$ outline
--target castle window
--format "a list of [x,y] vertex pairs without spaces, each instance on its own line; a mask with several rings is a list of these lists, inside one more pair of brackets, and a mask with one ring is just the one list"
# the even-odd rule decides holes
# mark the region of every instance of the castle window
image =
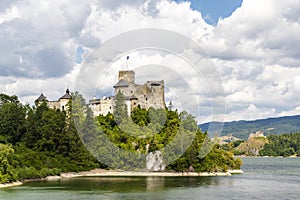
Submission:
[[108,108],[111,109],[111,106]]
[[151,86],[160,86],[160,83],[151,83]]
[[133,91],[130,92],[133,93]]
[[136,105],[136,103],[133,104]]
[[64,111],[64,106],[62,106],[62,110]]
[[149,98],[146,98],[146,102],[148,99]]

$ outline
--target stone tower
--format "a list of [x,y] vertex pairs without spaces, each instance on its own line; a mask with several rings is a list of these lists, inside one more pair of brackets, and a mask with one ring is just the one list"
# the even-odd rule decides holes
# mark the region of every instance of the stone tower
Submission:
[[135,72],[132,70],[128,70],[126,71],[119,71],[118,78],[118,80],[123,80],[127,82],[129,84],[134,84],[135,78]]
[[139,105],[143,108],[149,109],[148,108],[152,107],[156,109],[161,108],[165,108],[164,91],[164,82],[163,80],[157,81],[147,81],[145,84],[141,85],[135,83],[135,72],[131,70],[126,70],[128,71],[119,71],[118,78],[118,83],[114,85],[115,90],[114,94],[116,95],[120,92],[125,96],[127,105],[130,105],[131,109],[130,110]]

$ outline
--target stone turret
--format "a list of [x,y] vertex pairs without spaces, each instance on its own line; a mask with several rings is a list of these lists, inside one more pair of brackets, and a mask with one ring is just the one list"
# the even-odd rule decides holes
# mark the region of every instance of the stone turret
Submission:
[[128,70],[126,71],[119,71],[118,78],[119,81],[122,80],[126,81],[128,84],[134,84],[135,78],[135,72],[132,70]]
[[64,110],[68,110],[68,104],[69,102],[72,98],[70,94],[70,93],[69,89],[67,89],[65,94],[58,99],[58,101],[48,101],[47,103],[50,108],[54,109],[58,109],[64,111]]

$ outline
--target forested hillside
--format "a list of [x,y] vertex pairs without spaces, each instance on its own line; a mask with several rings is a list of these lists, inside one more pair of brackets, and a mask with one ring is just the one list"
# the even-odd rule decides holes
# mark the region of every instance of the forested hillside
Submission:
[[260,152],[259,152],[261,156],[291,156],[296,155],[300,158],[300,133],[293,133],[293,134],[273,135],[271,135],[267,137],[269,141]]
[[[295,115],[297,116],[288,116],[276,118],[261,119],[252,121],[243,121],[245,120],[240,121],[226,122],[224,123],[223,130],[221,134],[221,136],[228,135],[232,135],[239,138],[243,140],[247,140],[249,136],[249,134],[258,131],[263,131],[265,135],[276,135],[293,133],[300,132],[300,115]],[[207,131],[210,123],[206,123],[198,125],[202,131]],[[212,122],[215,123],[221,123],[219,122]]]

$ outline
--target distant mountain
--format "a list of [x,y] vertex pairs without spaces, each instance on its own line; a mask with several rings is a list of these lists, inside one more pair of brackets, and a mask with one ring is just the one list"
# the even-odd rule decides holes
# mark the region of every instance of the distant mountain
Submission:
[[[263,131],[266,136],[271,134],[275,134],[277,135],[281,134],[290,133],[300,132],[300,115],[295,115],[297,116],[289,116],[274,118],[260,119],[252,121],[245,121],[245,120],[229,122],[225,122],[223,128],[222,132],[220,136],[232,135],[236,137],[244,140],[248,139],[249,134],[258,131]],[[207,131],[210,124],[210,123],[214,123],[218,125],[216,127],[220,126],[223,122],[210,122],[208,123],[200,124],[199,127],[200,127],[202,131]],[[209,130],[213,132],[215,131],[213,130]]]

